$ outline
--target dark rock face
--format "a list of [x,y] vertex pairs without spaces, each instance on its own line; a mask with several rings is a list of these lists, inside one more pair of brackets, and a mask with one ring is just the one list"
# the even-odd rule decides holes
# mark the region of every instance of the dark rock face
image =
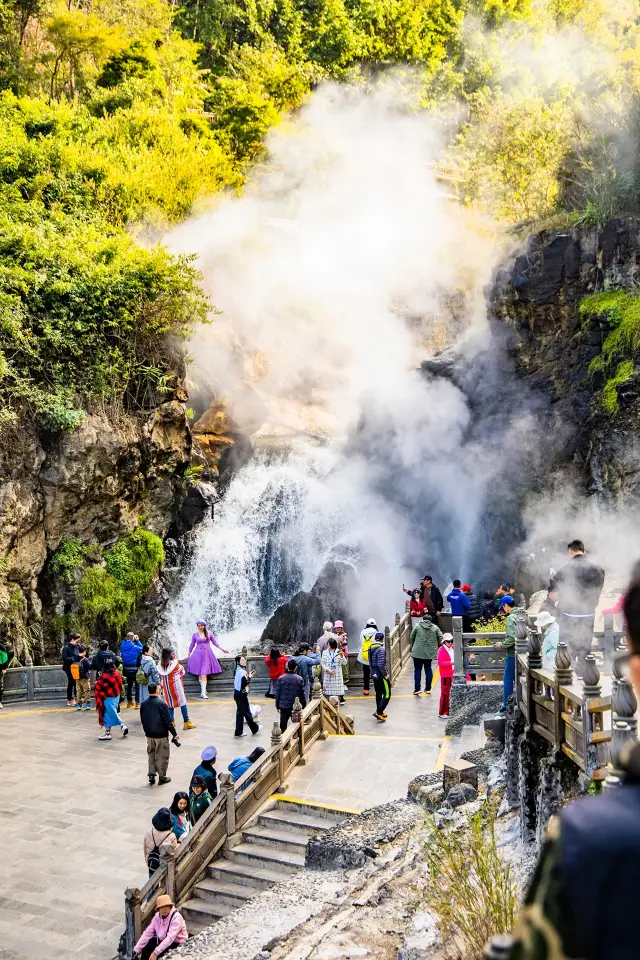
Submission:
[[556,468],[582,491],[597,494],[608,500],[635,500],[640,493],[640,447],[635,439],[640,415],[640,384],[634,378],[619,388],[620,413],[613,419],[607,416],[594,401],[594,393],[603,385],[600,379],[589,374],[589,364],[600,353],[609,329],[596,318],[584,325],[577,307],[584,297],[604,289],[630,288],[640,278],[640,221],[636,218],[613,219],[603,227],[588,227],[559,234],[546,231],[531,237],[519,257],[497,273],[490,304],[494,317],[509,326],[514,333],[508,348],[522,382],[533,392],[548,398],[542,421],[548,435],[561,426],[562,443],[556,445],[547,465],[549,475]]
[[278,607],[268,622],[260,641],[265,647],[274,644],[289,649],[304,641],[313,645],[323,633],[322,626],[325,621],[343,618],[348,636],[357,636],[357,625],[348,621],[346,612],[349,608],[349,603],[357,588],[357,578],[353,567],[343,562],[329,561],[323,568],[310,592],[300,591],[288,602]]
[[450,717],[446,725],[446,735],[454,735],[460,733],[465,725],[470,725],[479,723],[485,713],[495,713],[502,704],[503,692],[503,683],[471,683],[462,684],[453,684],[451,690]]

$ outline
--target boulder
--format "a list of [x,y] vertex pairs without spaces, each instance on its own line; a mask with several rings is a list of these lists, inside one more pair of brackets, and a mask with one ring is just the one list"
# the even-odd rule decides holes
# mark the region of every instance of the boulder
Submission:
[[453,808],[458,807],[477,799],[477,790],[469,784],[463,782],[452,787],[448,792],[446,796],[446,800]]

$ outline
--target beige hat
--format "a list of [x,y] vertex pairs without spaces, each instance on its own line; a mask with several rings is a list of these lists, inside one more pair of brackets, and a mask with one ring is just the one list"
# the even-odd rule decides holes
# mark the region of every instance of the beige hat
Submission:
[[556,622],[556,618],[547,611],[543,611],[542,613],[538,614],[535,618],[534,622],[537,627],[544,627]]
[[174,904],[170,896],[165,894],[159,895],[156,899],[156,905],[155,903],[156,911],[163,907],[174,906]]

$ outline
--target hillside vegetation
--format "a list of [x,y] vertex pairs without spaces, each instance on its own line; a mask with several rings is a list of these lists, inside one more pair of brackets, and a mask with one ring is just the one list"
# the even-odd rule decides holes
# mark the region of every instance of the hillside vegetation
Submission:
[[614,6],[605,0],[186,0],[181,7],[161,0],[0,0],[0,424],[31,416],[46,430],[72,429],[94,405],[116,404],[133,412],[150,408],[173,389],[182,366],[182,344],[193,324],[205,320],[207,309],[192,262],[150,245],[163,229],[181,220],[221,190],[240,190],[248,166],[262,157],[266,132],[325,79],[367,85],[391,67],[410,72],[418,109],[434,109],[450,116],[451,146],[442,168],[459,186],[461,198],[508,222],[533,221],[563,212],[585,222],[637,206],[635,100],[640,79],[639,8],[633,1]]

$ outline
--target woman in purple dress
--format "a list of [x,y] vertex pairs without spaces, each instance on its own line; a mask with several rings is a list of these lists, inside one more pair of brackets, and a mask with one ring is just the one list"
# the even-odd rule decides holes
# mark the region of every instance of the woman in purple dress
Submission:
[[218,647],[224,653],[229,652],[223,649],[217,641],[214,634],[208,631],[205,621],[199,620],[197,624],[197,631],[192,635],[187,666],[189,672],[199,677],[202,699],[208,699],[206,689],[208,675],[221,673],[222,669],[212,647]]

